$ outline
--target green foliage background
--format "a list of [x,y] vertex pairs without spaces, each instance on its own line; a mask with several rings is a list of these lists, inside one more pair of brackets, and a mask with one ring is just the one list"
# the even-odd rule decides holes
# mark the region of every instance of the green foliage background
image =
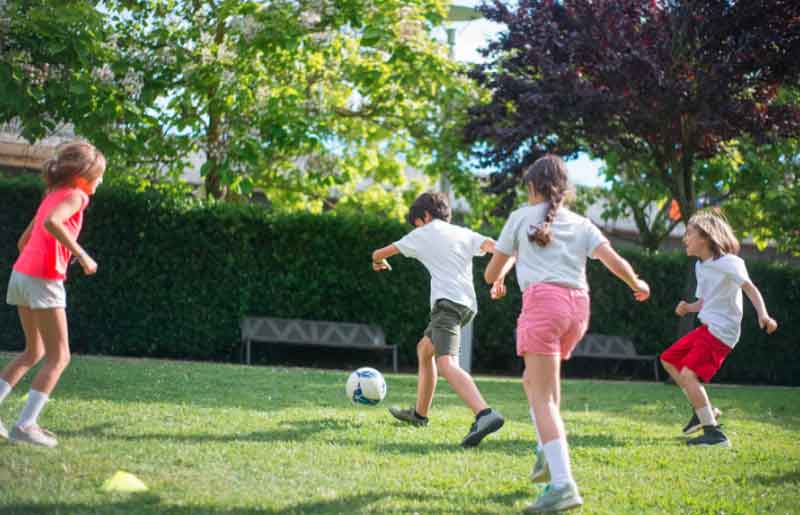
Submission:
[[[384,328],[389,343],[401,345],[401,363],[415,365],[415,344],[427,323],[429,279],[426,270],[415,260],[394,258],[392,273],[371,272],[370,251],[400,238],[409,229],[398,222],[365,215],[271,215],[259,206],[199,202],[153,192],[138,192],[126,187],[105,187],[100,190],[88,208],[81,242],[99,261],[99,274],[87,279],[74,267],[67,285],[72,348],[80,352],[209,360],[237,360],[239,349],[238,319],[247,314],[378,324]],[[674,341],[678,322],[672,311],[680,298],[688,261],[681,255],[650,255],[622,252],[652,287],[653,296],[646,304],[635,303],[626,287],[597,263],[590,263],[589,280],[592,290],[591,332],[632,337],[640,353],[657,354]],[[741,340],[715,380],[800,385],[800,360],[797,337],[790,324],[799,317],[800,269],[750,261],[749,273],[763,294],[771,314],[782,326],[770,337],[758,329],[755,314],[747,299]],[[520,366],[514,350],[513,334],[521,296],[513,276],[509,280],[509,296],[493,303],[481,278],[488,257],[476,260],[475,277],[480,309],[474,328],[474,369],[511,372]],[[43,190],[37,180],[0,179],[0,293],[4,293],[16,249],[16,240],[34,213]],[[0,349],[20,349],[23,339],[15,311],[7,306],[0,310]]]

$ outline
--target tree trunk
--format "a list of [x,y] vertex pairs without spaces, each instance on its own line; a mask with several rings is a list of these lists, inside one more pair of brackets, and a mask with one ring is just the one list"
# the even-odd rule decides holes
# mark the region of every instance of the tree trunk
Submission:
[[[680,162],[680,173],[676,175],[677,191],[677,200],[680,206],[681,218],[685,227],[696,210],[696,192],[693,177],[693,159],[686,151]],[[683,300],[691,301],[695,298],[696,282],[694,267],[695,259],[690,259],[686,269],[683,294]],[[692,330],[695,324],[696,314],[690,313],[680,318],[678,326],[677,337],[680,338]]]

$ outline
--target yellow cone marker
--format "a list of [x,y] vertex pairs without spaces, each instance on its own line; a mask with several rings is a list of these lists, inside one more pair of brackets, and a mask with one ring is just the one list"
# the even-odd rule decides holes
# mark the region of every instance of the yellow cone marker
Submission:
[[128,493],[143,492],[148,490],[147,486],[139,479],[135,476],[129,473],[119,470],[112,477],[104,482],[101,489],[108,492],[124,492]]

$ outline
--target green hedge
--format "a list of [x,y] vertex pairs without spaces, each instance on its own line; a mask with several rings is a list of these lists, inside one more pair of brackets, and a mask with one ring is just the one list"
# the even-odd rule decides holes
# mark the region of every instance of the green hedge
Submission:
[[[399,238],[409,229],[401,224],[368,216],[358,217],[300,215],[271,216],[257,206],[213,205],[103,186],[88,209],[81,241],[100,263],[97,276],[87,278],[73,266],[68,284],[70,326],[73,349],[82,352],[120,355],[223,360],[235,359],[239,351],[238,320],[246,314],[370,323],[383,326],[389,342],[401,345],[401,362],[414,365],[415,344],[428,320],[428,275],[416,260],[394,259],[392,273],[372,273],[369,252]],[[642,353],[659,353],[676,338],[677,319],[672,313],[682,291],[687,268],[686,257],[675,255],[648,256],[628,252],[624,254],[653,288],[653,298],[645,304],[635,303],[626,287],[595,262],[590,265],[589,278],[592,289],[592,332],[629,335]],[[747,301],[742,340],[718,375],[718,380],[800,385],[800,349],[788,323],[799,318],[800,269],[751,262],[748,269],[782,328],[770,338],[758,329],[754,311]],[[475,369],[515,371],[519,366],[512,338],[521,297],[514,278],[509,278],[509,295],[500,302],[492,302],[480,278],[488,257],[476,261],[475,277],[481,309],[475,325]],[[16,251],[16,240],[34,212],[42,193],[38,181],[0,178],[0,291],[4,292]],[[22,337],[15,311],[7,306],[0,311],[0,348],[15,349],[21,347]]]

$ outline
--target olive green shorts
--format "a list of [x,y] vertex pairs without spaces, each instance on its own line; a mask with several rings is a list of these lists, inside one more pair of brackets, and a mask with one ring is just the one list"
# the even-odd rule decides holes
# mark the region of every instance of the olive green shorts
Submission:
[[451,301],[447,299],[440,299],[435,302],[431,312],[430,322],[423,334],[432,340],[436,357],[447,355],[458,356],[460,344],[460,336],[461,328],[471,320],[475,313],[468,307]]

